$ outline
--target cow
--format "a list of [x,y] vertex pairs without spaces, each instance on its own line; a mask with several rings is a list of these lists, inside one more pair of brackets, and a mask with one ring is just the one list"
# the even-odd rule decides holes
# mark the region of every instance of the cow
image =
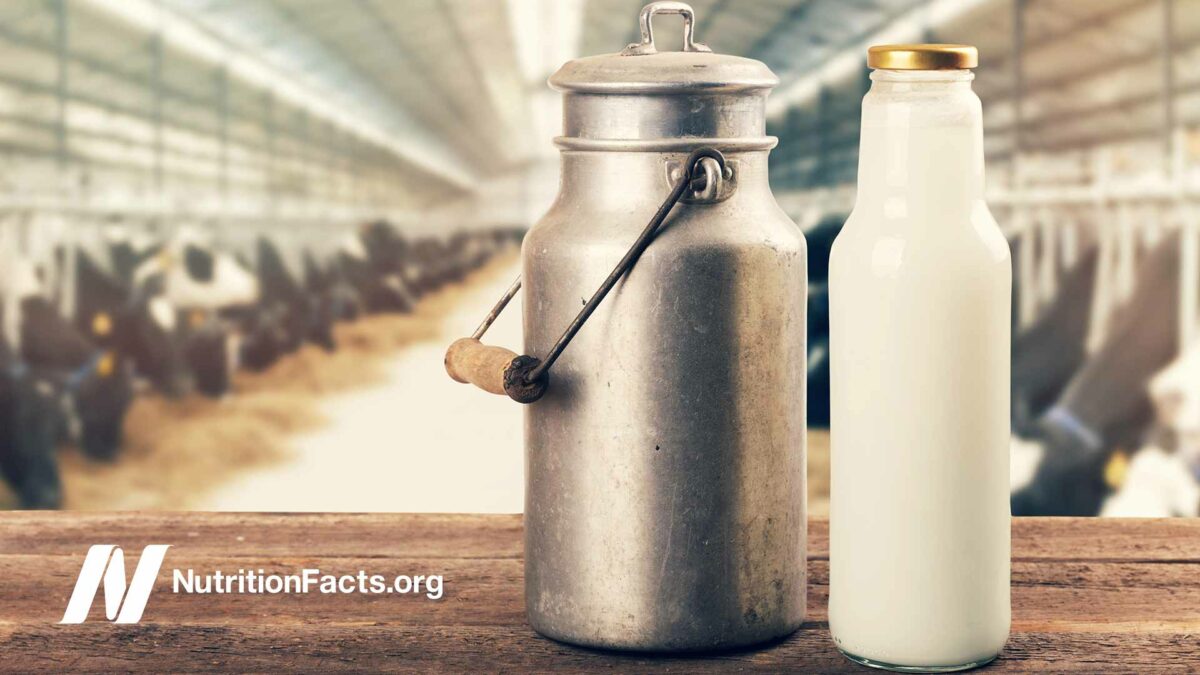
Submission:
[[1063,278],[1054,301],[1044,308],[1033,324],[1014,338],[1012,346],[1012,429],[1026,438],[1036,433],[1035,422],[1060,395],[1072,376],[1087,359],[1087,344],[1100,251],[1098,246],[1093,246]]
[[264,305],[260,306],[239,306],[223,309],[221,313],[222,318],[236,326],[240,336],[237,358],[239,365],[253,372],[260,372],[268,368],[287,352],[291,340],[287,327],[287,316],[286,307],[279,305]]
[[123,228],[115,226],[109,229],[106,236],[114,275],[127,285],[132,285],[138,270],[146,261],[160,254],[164,250],[165,242],[156,240],[149,235],[140,233],[131,233]]
[[1020,310],[1023,292],[1027,292],[1019,282],[1017,265],[1021,258],[1021,248],[1029,244],[1022,238],[1009,238],[1008,242],[1010,249],[1010,259],[1013,263],[1013,281],[1011,285],[1010,304],[1010,327],[1011,335],[1017,335],[1020,330],[1021,319]]
[[11,486],[22,509],[54,509],[62,506],[62,493],[56,449],[63,424],[55,383],[36,375],[5,340],[0,342],[0,474]]
[[1013,515],[1096,515],[1114,486],[1110,464],[1116,450],[1140,447],[1153,416],[1147,383],[1178,353],[1180,236],[1174,232],[1151,250],[1140,265],[1132,295],[1125,306],[1116,312],[1102,344],[1070,379],[1057,401],[1037,420],[1032,431],[1044,453],[1030,483],[1012,495]]
[[406,248],[390,236],[375,231],[386,226],[375,224],[363,232],[346,238],[339,242],[337,253],[337,266],[342,276],[355,291],[366,311],[380,313],[409,313],[414,307],[418,295],[408,280],[418,278],[417,265],[407,259]]
[[233,341],[226,326],[217,313],[201,309],[192,309],[183,313],[184,320],[180,322],[180,332],[185,358],[190,370],[195,391],[211,398],[219,398],[230,392],[235,364]]
[[304,287],[306,292],[319,298],[322,316],[327,316],[330,323],[345,321],[349,322],[356,321],[364,312],[361,299],[355,289],[347,281],[339,263],[336,259],[320,261],[314,251],[309,250],[304,253]]
[[1101,515],[1156,517],[1182,516],[1191,517],[1200,515],[1200,343],[1197,343],[1166,369],[1154,377],[1149,388],[1155,411],[1155,440],[1132,457],[1123,473],[1119,490],[1105,501]]
[[163,245],[156,255],[147,258],[138,266],[134,275],[136,286],[142,293],[152,288],[174,308],[173,328],[190,375],[190,381],[197,391],[211,397],[220,397],[230,391],[237,347],[222,312],[231,307],[248,307],[257,302],[258,288],[256,279],[229,254],[216,252],[193,238],[182,236]]
[[[1121,464],[1120,485],[1116,492],[1105,500],[1099,515],[1107,517],[1194,517],[1200,514],[1200,485],[1191,465],[1177,453],[1173,453],[1152,445],[1141,449],[1130,460],[1121,455],[1115,456]],[[1114,462],[1110,461],[1110,474]]]
[[375,221],[360,228],[358,235],[362,248],[362,252],[378,275],[401,271],[411,252],[409,243],[397,229],[385,221]]
[[1155,411],[1156,424],[1170,437],[1170,443],[1186,455],[1191,463],[1200,466],[1200,341],[1187,351],[1169,367],[1155,377],[1149,387]]
[[169,396],[182,396],[188,389],[188,373],[183,346],[175,335],[176,309],[152,283],[137,287],[104,269],[91,252],[78,249],[75,253],[75,307],[73,323],[77,331],[85,335],[98,347],[113,350],[131,362],[137,375],[144,377]]
[[84,454],[93,459],[110,460],[116,457],[121,447],[125,414],[133,399],[133,377],[131,363],[114,350],[97,347],[67,321],[47,299],[35,295],[26,297],[20,303],[20,357],[40,380],[54,385],[64,408],[64,416],[68,423],[64,431],[77,438]]
[[283,346],[285,352],[293,352],[306,342],[313,342],[330,352],[335,348],[332,333],[332,315],[321,312],[320,301],[305,290],[302,278],[302,261],[290,262],[280,247],[266,237],[260,237],[258,241],[258,278],[261,291],[261,305],[265,307],[274,306],[281,308],[287,339]]
[[805,232],[808,255],[808,274],[809,292],[807,308],[807,420],[809,425],[815,427],[828,427],[830,420],[830,398],[828,271],[831,248],[846,219],[844,214],[833,214],[821,220],[817,225]]
[[402,272],[403,280],[416,296],[427,294],[441,287],[450,280],[451,255],[445,243],[436,237],[428,236],[413,241],[405,258]]
[[447,255],[443,257],[447,261],[446,281],[461,281],[467,273],[481,266],[493,255],[497,248],[496,239],[490,232],[458,232],[452,235],[447,244]]

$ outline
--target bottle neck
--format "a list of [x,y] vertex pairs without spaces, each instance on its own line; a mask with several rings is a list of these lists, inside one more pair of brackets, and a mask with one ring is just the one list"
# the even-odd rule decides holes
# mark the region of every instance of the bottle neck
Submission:
[[984,163],[981,103],[971,88],[972,73],[968,70],[930,71],[899,71],[877,70],[871,74],[872,85],[863,102],[857,202],[858,207],[877,205],[889,212],[890,217],[920,217],[921,213],[969,210],[984,197]]

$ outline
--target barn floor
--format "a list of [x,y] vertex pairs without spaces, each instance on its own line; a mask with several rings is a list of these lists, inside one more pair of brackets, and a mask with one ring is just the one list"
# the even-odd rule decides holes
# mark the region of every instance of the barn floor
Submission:
[[[156,395],[141,395],[129,412],[125,450],[113,464],[90,462],[70,447],[60,453],[67,510],[171,509],[262,511],[370,511],[511,513],[523,510],[522,416],[516,403],[450,381],[441,366],[444,349],[452,340],[470,333],[518,272],[515,253],[502,256],[457,284],[425,298],[409,316],[374,316],[338,328],[340,349],[330,355],[310,346],[260,374],[238,373],[235,394],[217,402],[195,396],[173,402]],[[828,433],[814,429],[809,440],[809,511],[816,516],[828,513]],[[488,342],[515,348],[520,347],[520,295],[488,333]],[[13,508],[12,496],[0,484],[0,508]]]
[[[252,511],[369,511],[510,513],[523,511],[522,413],[519,406],[506,398],[490,395],[449,380],[442,363],[445,349],[455,339],[469,334],[519,272],[516,259],[510,256],[465,282],[428,337],[389,357],[382,369],[383,378],[378,384],[322,399],[316,406],[329,424],[293,437],[289,444],[292,456],[285,462],[238,476],[195,503],[200,509]],[[520,349],[520,306],[519,295],[486,336],[490,343]]]

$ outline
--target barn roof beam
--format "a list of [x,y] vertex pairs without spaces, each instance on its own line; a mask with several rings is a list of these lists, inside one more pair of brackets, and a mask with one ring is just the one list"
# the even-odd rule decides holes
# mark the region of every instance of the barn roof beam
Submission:
[[284,101],[331,123],[371,144],[385,149],[434,179],[459,189],[469,189],[473,184],[473,172],[454,158],[453,153],[430,147],[429,139],[402,137],[354,111],[332,102],[335,98],[306,84],[302,73],[288,71],[259,57],[190,17],[171,10],[152,0],[79,0],[93,8],[150,34],[162,33],[165,44],[215,67],[226,66],[231,76],[254,88],[273,91]]

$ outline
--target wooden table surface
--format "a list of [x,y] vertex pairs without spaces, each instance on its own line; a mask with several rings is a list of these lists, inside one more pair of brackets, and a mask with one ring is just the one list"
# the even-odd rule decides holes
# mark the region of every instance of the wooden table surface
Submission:
[[[768,648],[703,657],[671,658],[599,652],[562,645],[536,635],[523,620],[522,527],[520,516],[163,513],[117,514],[13,512],[0,515],[0,671],[126,670],[349,671],[403,670],[498,671],[592,670],[701,672],[721,670],[844,672],[859,670],[836,653],[827,630],[827,522],[810,523],[808,623],[794,636]],[[1001,658],[984,672],[1200,672],[1200,520],[1020,519],[1013,527],[1013,634]],[[408,595],[186,595],[172,593],[172,569],[233,572],[246,568],[286,574],[308,567],[327,573],[444,574],[445,596],[439,601]],[[115,543],[125,550],[127,575],[146,544],[171,544],[140,625],[117,625],[105,621],[101,591],[85,624],[58,625],[90,544]]]

